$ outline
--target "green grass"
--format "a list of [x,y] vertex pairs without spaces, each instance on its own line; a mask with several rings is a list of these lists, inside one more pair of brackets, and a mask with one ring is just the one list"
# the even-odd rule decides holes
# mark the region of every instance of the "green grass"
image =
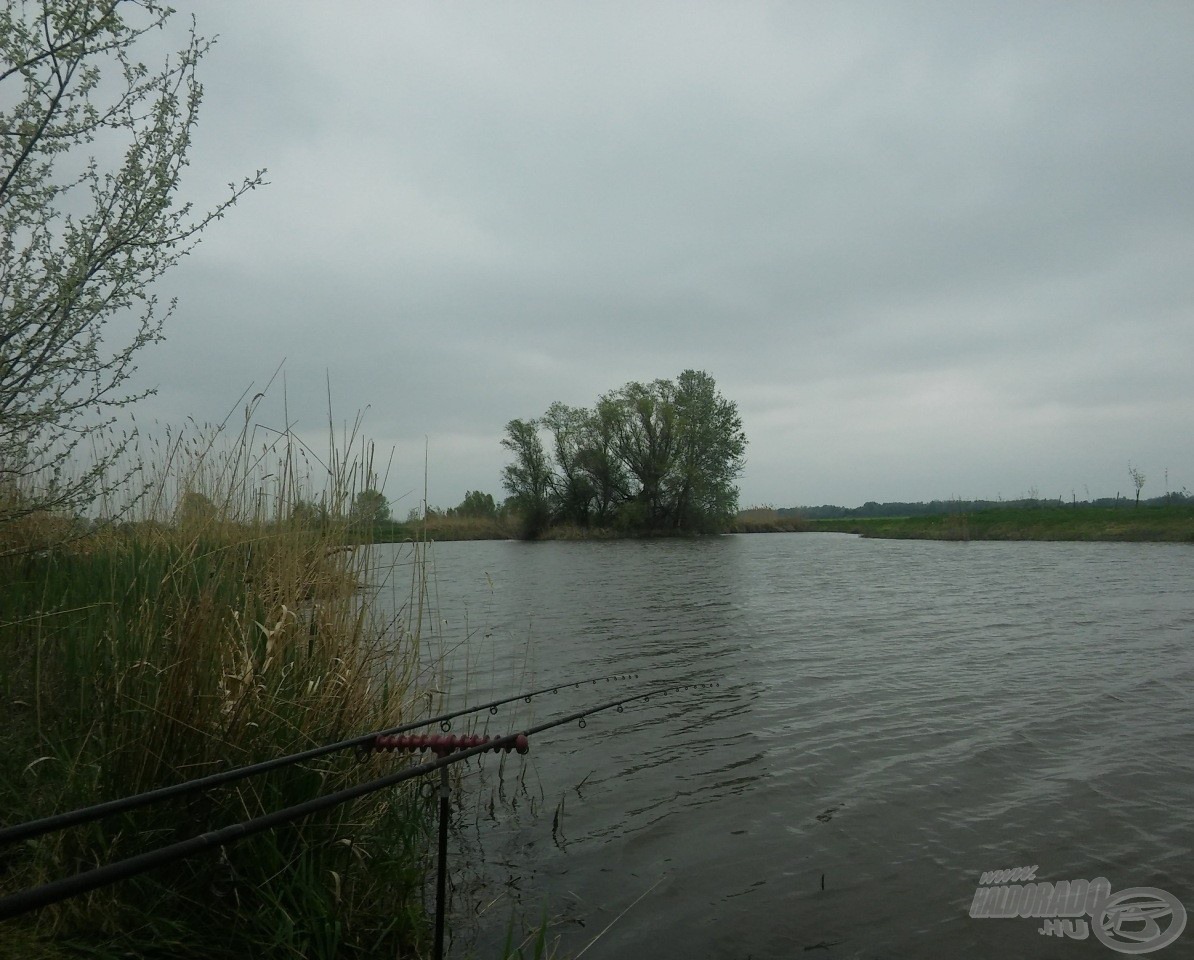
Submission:
[[1115,508],[1050,506],[1005,508],[922,517],[854,518],[807,521],[807,529],[813,531],[833,531],[853,533],[866,537],[897,539],[1085,541],[1151,541],[1194,542],[1194,507],[1185,504]]
[[[454,541],[519,539],[523,537],[522,524],[517,515],[499,518],[480,518],[435,516],[425,521],[392,522],[382,523],[352,531],[353,536],[361,542]],[[535,540],[602,540],[681,536],[694,536],[698,534],[669,531],[631,530],[615,527],[582,526],[572,523],[555,523],[541,530]],[[806,529],[807,525],[801,518],[772,516],[764,518],[741,515],[731,522],[725,532],[789,532]]]
[[[212,461],[179,475],[176,461],[165,465],[146,503],[159,505],[133,522],[85,535],[70,520],[40,516],[0,527],[0,821],[10,825],[401,723],[426,696],[414,686],[423,606],[416,576],[399,619],[380,620],[358,587],[386,578],[371,566],[371,552],[349,548],[346,521],[314,531],[281,520],[290,513],[289,463],[245,470],[242,449],[231,471]],[[424,889],[432,812],[414,784],[389,790],[10,921],[0,934],[0,958],[333,958],[418,955],[428,942]],[[347,752],[0,849],[0,896],[295,804],[393,769],[393,758],[358,759]],[[166,508],[168,489],[194,489],[200,475],[206,509],[178,512]],[[267,489],[251,479],[265,472],[276,479]],[[345,485],[335,496],[348,504],[352,490]],[[267,495],[278,498],[275,508],[262,511]]]

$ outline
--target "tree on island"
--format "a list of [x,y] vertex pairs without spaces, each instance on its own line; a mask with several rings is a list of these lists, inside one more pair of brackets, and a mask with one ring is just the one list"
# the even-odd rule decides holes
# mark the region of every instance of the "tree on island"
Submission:
[[353,502],[350,513],[351,520],[355,523],[370,526],[387,522],[391,519],[391,510],[387,499],[381,492],[374,489],[368,489],[358,492]]
[[514,419],[507,424],[507,435],[500,443],[515,456],[515,462],[506,466],[503,471],[503,486],[509,493],[522,519],[525,535],[530,538],[538,536],[551,521],[553,508],[551,476],[551,468],[538,433],[538,421]]
[[[137,352],[159,339],[173,303],[162,310],[147,288],[186,255],[211,221],[221,218],[245,192],[261,184],[263,171],[230,188],[227,198],[204,213],[176,199],[203,93],[195,71],[211,43],[189,30],[184,48],[152,70],[136,60],[134,50],[142,36],[158,33],[174,11],[152,0],[43,0],[19,4],[11,0],[0,9],[0,523],[43,510],[77,510],[105,492],[122,487],[136,466],[109,475],[131,443],[130,434],[97,442],[114,423],[113,412],[152,391],[128,392]],[[73,456],[82,444],[97,451],[90,466],[80,470]]]
[[293,505],[290,512],[290,521],[298,525],[309,527],[318,527],[326,523],[329,518],[329,513],[325,504],[309,500],[298,499]]
[[183,494],[175,510],[175,523],[180,526],[187,527],[198,527],[207,525],[214,521],[219,514],[217,507],[208,496],[193,490],[187,490]]
[[[712,375],[688,369],[674,381],[632,382],[599,398],[593,411],[553,403],[539,420],[511,420],[502,443],[516,458],[503,473],[503,483],[523,517],[525,536],[535,537],[551,524],[573,524],[582,528],[612,526],[633,533],[697,533],[724,530],[737,511],[738,493],[735,481],[743,469],[746,439],[736,405],[719,394]],[[544,447],[540,431],[549,436],[551,456]]]
[[478,491],[467,491],[463,500],[458,506],[446,510],[447,516],[492,519],[497,517],[498,509],[492,495]]

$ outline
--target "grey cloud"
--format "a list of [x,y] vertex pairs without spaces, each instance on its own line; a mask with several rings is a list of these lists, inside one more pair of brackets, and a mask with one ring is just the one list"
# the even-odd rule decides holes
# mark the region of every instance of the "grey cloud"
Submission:
[[273,183],[217,226],[166,289],[183,297],[170,342],[145,360],[145,379],[163,384],[158,410],[207,415],[244,380],[264,377],[284,355],[294,409],[318,423],[327,372],[344,408],[370,405],[370,428],[400,447],[400,484],[422,486],[405,471],[431,437],[433,502],[456,502],[467,487],[498,491],[504,421],[541,412],[554,399],[586,404],[620,383],[704,367],[741,406],[751,442],[743,499],[781,503],[996,494],[1069,481],[1112,493],[1126,455],[1194,481],[1184,424],[1191,398],[1194,203],[1188,160],[1194,153],[1194,60],[1187,55],[1194,10],[1188,5],[728,4],[492,5],[259,5],[207,4],[199,26],[219,33],[190,186],[201,200],[237,174],[268,165]]

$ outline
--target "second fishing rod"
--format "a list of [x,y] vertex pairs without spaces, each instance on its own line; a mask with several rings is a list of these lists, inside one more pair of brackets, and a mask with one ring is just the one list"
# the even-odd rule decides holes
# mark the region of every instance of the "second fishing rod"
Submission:
[[[716,683],[691,683],[655,689],[626,696],[544,721],[519,731],[486,740],[475,745],[444,750],[435,759],[289,807],[205,833],[189,839],[17,893],[0,899],[0,920],[10,918],[128,878],[212,848],[231,843],[414,778],[420,777],[486,752],[518,750],[522,754],[528,749],[530,737],[574,721],[582,725],[588,717],[613,709],[622,710],[627,704],[686,691],[711,687]],[[369,749],[386,750],[387,746],[375,740]],[[392,734],[376,734],[371,737],[384,738]]]

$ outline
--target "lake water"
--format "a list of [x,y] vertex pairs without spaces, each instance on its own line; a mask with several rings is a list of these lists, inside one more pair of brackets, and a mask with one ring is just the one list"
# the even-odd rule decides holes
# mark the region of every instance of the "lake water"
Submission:
[[[663,541],[438,543],[430,552],[437,644],[455,705],[609,673],[635,672],[637,679],[561,691],[481,717],[479,729],[502,733],[636,691],[678,683],[717,683],[717,687],[671,694],[538,734],[526,761],[487,759],[464,774],[456,813],[456,952],[494,956],[515,910],[535,923],[546,908],[564,956],[670,958],[1086,957],[1118,955],[1092,936],[1084,943],[1039,934],[1041,919],[972,919],[968,914],[982,872],[1038,864],[1037,881],[1108,878],[1114,891],[1143,886],[1164,889],[1194,911],[1194,549],[1188,545],[881,541],[830,534],[773,534]],[[1193,956],[1194,926],[1159,957]]]

